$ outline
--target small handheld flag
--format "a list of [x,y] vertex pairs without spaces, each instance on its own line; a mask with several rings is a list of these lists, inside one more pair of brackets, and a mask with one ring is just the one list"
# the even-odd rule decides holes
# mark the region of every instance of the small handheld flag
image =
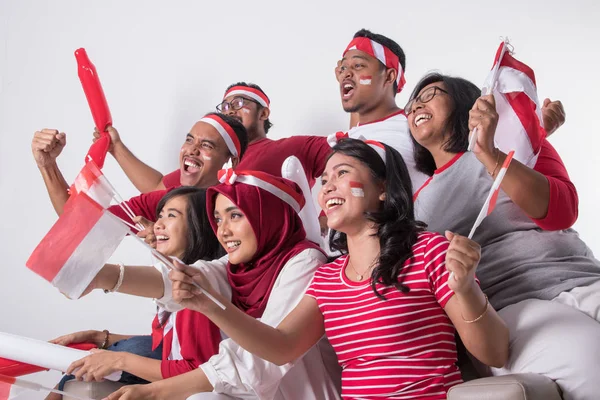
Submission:
[[497,176],[494,181],[487,198],[468,236],[469,239],[472,239],[476,229],[487,216],[491,214],[495,207],[498,196],[500,190],[500,186],[503,179],[509,166],[514,154],[514,151],[511,151],[507,156]]
[[81,400],[92,400],[89,398],[71,394],[57,389],[49,388],[33,382],[19,378],[10,377],[5,375],[0,375],[0,400],[18,399],[16,398],[25,390],[31,390],[39,392],[49,392],[59,394],[71,398]]

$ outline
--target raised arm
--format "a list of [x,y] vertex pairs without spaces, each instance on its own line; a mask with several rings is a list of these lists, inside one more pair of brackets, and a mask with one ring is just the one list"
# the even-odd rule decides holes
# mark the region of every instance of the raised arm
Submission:
[[[140,192],[145,193],[157,190],[166,189],[162,182],[163,176],[161,173],[143,162],[134,155],[121,140],[118,131],[113,127],[107,128],[111,138],[111,147],[108,149],[133,184]],[[94,141],[99,138],[99,134],[96,130],[94,133]]]
[[447,232],[446,237],[451,241],[446,253],[445,262],[446,269],[452,273],[441,277],[447,279],[447,285],[455,293],[446,303],[444,309],[455,327],[468,351],[484,364],[500,368],[504,365],[508,357],[508,349],[509,333],[505,324],[490,304],[475,280],[475,271],[481,257],[480,247],[477,243],[464,237]]
[[[550,199],[565,196],[571,197],[576,196],[575,188],[570,181],[557,153],[555,157],[555,170],[561,165],[564,173],[555,176],[546,174],[546,171],[536,168],[532,169],[515,160],[512,161],[501,185],[504,192],[531,218],[535,220],[541,220],[551,217],[548,212],[553,209]],[[494,142],[495,131],[498,120],[494,98],[491,94],[478,99],[470,112],[469,128],[473,130],[476,126],[479,132],[475,152],[477,157],[494,179],[497,175],[506,155],[495,147]],[[553,225],[552,229],[565,229],[574,223],[574,218],[565,218],[558,224]],[[545,140],[538,159],[538,163],[548,156],[551,147]],[[576,218],[576,204],[575,206],[575,220]],[[564,184],[557,182],[561,180]]]
[[57,214],[61,216],[65,204],[69,198],[68,189],[69,187],[58,166],[56,160],[66,145],[66,135],[54,129],[43,129],[40,131],[35,131],[32,143],[32,151],[33,155],[46,187],[49,196],[53,206]]

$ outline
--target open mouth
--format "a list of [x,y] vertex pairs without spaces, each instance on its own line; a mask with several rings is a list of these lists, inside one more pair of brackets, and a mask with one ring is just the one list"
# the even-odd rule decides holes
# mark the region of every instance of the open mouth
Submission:
[[419,115],[415,117],[414,123],[417,127],[424,123],[428,122],[432,117],[432,115],[430,114],[422,113],[424,114],[419,114]]
[[327,199],[326,206],[325,204],[327,213],[328,212],[333,210],[337,208],[345,203],[345,200],[341,198],[332,198],[328,200]]
[[160,244],[165,242],[169,240],[169,237],[165,235],[156,235],[157,244]]
[[189,157],[185,157],[183,161],[183,168],[185,172],[191,173],[195,173],[200,171],[201,167],[202,164],[197,160],[193,158]]
[[238,249],[241,244],[241,241],[228,241],[226,242],[225,242],[227,249],[226,249],[228,253],[232,252]]
[[354,91],[354,85],[350,82],[344,82],[342,85],[342,95],[344,99],[351,97]]

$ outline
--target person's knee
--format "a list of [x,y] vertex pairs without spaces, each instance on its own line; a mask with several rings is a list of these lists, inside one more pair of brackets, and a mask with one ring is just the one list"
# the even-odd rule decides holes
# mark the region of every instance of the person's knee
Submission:
[[494,371],[495,374],[529,372],[542,374],[556,381],[563,391],[565,400],[595,398],[600,392],[600,380],[597,376],[600,364],[600,324],[582,313],[565,305],[545,301],[529,300],[503,310],[499,313],[505,320],[511,333],[509,361],[503,369]]

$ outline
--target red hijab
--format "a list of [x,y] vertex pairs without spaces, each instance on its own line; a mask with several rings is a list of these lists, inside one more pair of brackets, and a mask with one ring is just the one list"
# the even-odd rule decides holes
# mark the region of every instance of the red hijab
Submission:
[[[301,220],[294,208],[284,200],[263,188],[237,181],[232,184],[224,183],[207,189],[207,215],[212,216],[214,212],[216,196],[221,193],[230,200],[244,213],[252,228],[257,240],[257,250],[251,262],[234,265],[228,262],[227,269],[228,279],[232,289],[232,303],[249,315],[256,318],[261,317],[267,304],[272,289],[279,274],[287,262],[294,256],[307,249],[320,249],[317,245],[307,240]],[[292,181],[260,172],[246,171],[245,174],[267,178],[272,182],[285,185],[302,195],[301,189]],[[214,219],[210,218],[212,228],[217,234],[217,227]]]

